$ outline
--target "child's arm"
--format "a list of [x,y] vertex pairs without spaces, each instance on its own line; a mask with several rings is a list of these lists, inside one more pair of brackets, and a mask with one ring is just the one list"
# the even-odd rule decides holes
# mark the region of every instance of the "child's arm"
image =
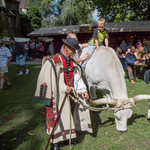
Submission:
[[107,37],[106,39],[105,37],[105,46],[108,47],[109,42]]
[[97,52],[99,50],[99,46],[98,41],[99,40],[95,39],[96,49]]

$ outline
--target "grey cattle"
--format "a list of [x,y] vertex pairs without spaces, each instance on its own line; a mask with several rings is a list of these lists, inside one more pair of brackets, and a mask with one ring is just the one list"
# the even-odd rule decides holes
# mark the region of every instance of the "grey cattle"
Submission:
[[[132,108],[136,102],[146,99],[150,99],[150,95],[139,95],[132,98],[128,98],[126,85],[124,77],[124,71],[119,59],[118,58],[115,52],[112,48],[108,47],[100,47],[99,51],[95,51],[92,56],[89,60],[85,68],[86,79],[87,79],[89,89],[90,93],[90,98],[93,99],[90,103],[95,105],[106,104],[110,104],[115,105],[116,109],[114,112],[115,119],[116,123],[116,127],[118,131],[122,131],[123,132],[127,130],[127,121],[132,115]],[[96,89],[100,90],[105,94],[107,98],[100,99],[96,100],[97,98],[96,93]],[[81,57],[87,52],[87,48],[86,48],[82,50],[82,54],[79,56]],[[120,109],[120,108],[124,108],[125,109]]]

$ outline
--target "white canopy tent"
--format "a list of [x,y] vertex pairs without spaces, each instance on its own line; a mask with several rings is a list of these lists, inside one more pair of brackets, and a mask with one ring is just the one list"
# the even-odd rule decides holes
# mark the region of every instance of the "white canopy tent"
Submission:
[[[25,42],[29,42],[30,40],[30,38],[22,38],[14,37],[15,41],[18,42],[24,43]],[[3,37],[2,40],[4,42],[9,42],[9,38],[11,37]]]

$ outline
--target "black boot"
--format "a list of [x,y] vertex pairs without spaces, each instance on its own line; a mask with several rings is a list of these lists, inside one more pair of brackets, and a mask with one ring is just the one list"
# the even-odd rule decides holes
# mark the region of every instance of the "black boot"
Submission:
[[[72,139],[71,138],[71,143],[72,145],[76,145],[80,143],[79,142]],[[65,141],[64,142],[65,145],[69,145],[69,140],[67,140]]]
[[51,147],[50,150],[60,150],[59,146],[60,145],[56,144],[51,143]]

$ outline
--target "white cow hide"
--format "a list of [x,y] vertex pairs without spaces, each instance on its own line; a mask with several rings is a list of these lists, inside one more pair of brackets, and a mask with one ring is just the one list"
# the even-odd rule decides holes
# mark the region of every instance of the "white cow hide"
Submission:
[[[128,99],[126,84],[124,78],[125,73],[124,72],[122,65],[119,60],[118,57],[113,49],[109,47],[100,47],[99,51],[95,51],[92,56],[89,60],[86,66],[85,71],[86,76],[90,93],[90,97],[91,99],[95,99],[97,98],[96,93],[96,89],[98,89],[105,93],[107,96],[108,97],[118,99]],[[122,131],[126,131],[127,129],[127,121],[132,115],[132,110],[130,109],[125,109],[127,110],[123,110],[115,111],[114,113],[116,124],[116,126],[117,130]],[[83,49],[81,54],[80,55],[81,58],[87,51],[87,48],[86,48],[84,49]],[[126,106],[130,107],[130,103]]]

